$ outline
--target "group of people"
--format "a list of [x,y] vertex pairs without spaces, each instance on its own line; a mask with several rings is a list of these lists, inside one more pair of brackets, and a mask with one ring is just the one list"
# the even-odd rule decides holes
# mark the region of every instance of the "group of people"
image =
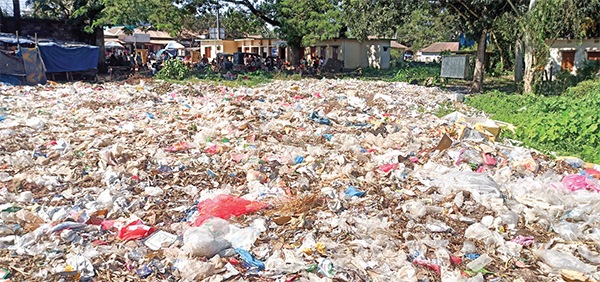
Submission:
[[304,70],[321,70],[325,63],[324,57],[322,56],[320,57],[316,56],[315,58],[310,60],[310,61],[305,58],[307,57],[303,57],[300,63],[299,69]]
[[[138,53],[135,55],[125,51],[120,53],[115,53],[109,54],[107,51],[107,60],[109,66],[129,66],[133,68],[136,67],[141,68],[148,67],[144,65],[144,61],[140,53]],[[152,55],[149,51],[147,54],[147,58],[146,62],[149,62]]]

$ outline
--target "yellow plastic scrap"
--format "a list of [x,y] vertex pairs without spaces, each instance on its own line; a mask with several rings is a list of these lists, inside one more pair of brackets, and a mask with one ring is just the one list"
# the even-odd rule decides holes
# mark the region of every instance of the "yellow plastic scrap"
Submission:
[[326,248],[324,244],[322,243],[317,243],[316,246],[316,250],[321,254],[325,255],[326,253]]

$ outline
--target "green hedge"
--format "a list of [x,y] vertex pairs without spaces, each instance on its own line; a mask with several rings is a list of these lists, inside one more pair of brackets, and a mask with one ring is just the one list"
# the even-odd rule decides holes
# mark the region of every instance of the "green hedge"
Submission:
[[569,155],[579,157],[589,162],[600,163],[600,79],[584,81],[573,87],[568,88],[563,95],[549,97],[529,95],[511,95],[495,91],[473,97],[468,100],[468,104],[487,113],[491,114],[493,119],[499,120],[511,123],[518,127],[515,135],[505,131],[504,135],[524,142],[527,145],[542,151],[552,151],[560,155]]

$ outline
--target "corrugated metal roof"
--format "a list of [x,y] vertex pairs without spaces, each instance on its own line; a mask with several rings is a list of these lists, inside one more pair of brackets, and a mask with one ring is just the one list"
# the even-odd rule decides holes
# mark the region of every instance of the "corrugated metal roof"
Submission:
[[450,50],[448,51],[454,52],[459,51],[459,42],[436,42],[438,43],[433,43],[432,45],[421,50],[422,53],[440,53],[443,51]]
[[391,41],[390,47],[393,48],[404,49],[408,49],[408,47],[395,41]]

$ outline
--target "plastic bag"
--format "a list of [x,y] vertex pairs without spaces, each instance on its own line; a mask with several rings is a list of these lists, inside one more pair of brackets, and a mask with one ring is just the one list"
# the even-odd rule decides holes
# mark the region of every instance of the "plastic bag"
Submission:
[[146,237],[153,233],[157,228],[144,225],[142,221],[138,219],[135,221],[122,228],[118,230],[118,238],[124,241],[134,240],[139,238]]
[[567,269],[581,272],[588,273],[596,271],[596,267],[591,266],[586,264],[581,261],[576,257],[572,255],[553,250],[547,250],[544,249],[536,251],[536,255],[543,259],[545,263],[552,267],[556,269]]
[[200,227],[193,227],[186,230],[183,236],[183,244],[184,242],[183,250],[192,255],[211,257],[230,246],[229,242],[226,240],[221,232],[211,232],[207,226],[202,226]]
[[216,217],[224,219],[228,219],[232,216],[239,216],[247,213],[256,211],[267,207],[267,204],[259,202],[246,200],[241,198],[229,195],[220,195],[212,199],[208,199],[203,201],[198,204],[199,216],[193,224],[195,226],[199,226],[206,220],[212,217]]
[[264,262],[261,261],[254,258],[248,251],[241,249],[235,249],[236,252],[241,256],[244,261],[252,267],[258,267],[259,269],[263,269],[264,267]]
[[562,183],[565,188],[574,191],[582,189],[593,190],[600,193],[600,189],[597,184],[592,178],[583,175],[571,174],[573,175],[568,175],[563,178]]
[[320,124],[324,124],[329,125],[331,124],[331,121],[329,119],[319,116],[318,112],[316,111],[314,111],[309,117],[309,119],[316,122]]

